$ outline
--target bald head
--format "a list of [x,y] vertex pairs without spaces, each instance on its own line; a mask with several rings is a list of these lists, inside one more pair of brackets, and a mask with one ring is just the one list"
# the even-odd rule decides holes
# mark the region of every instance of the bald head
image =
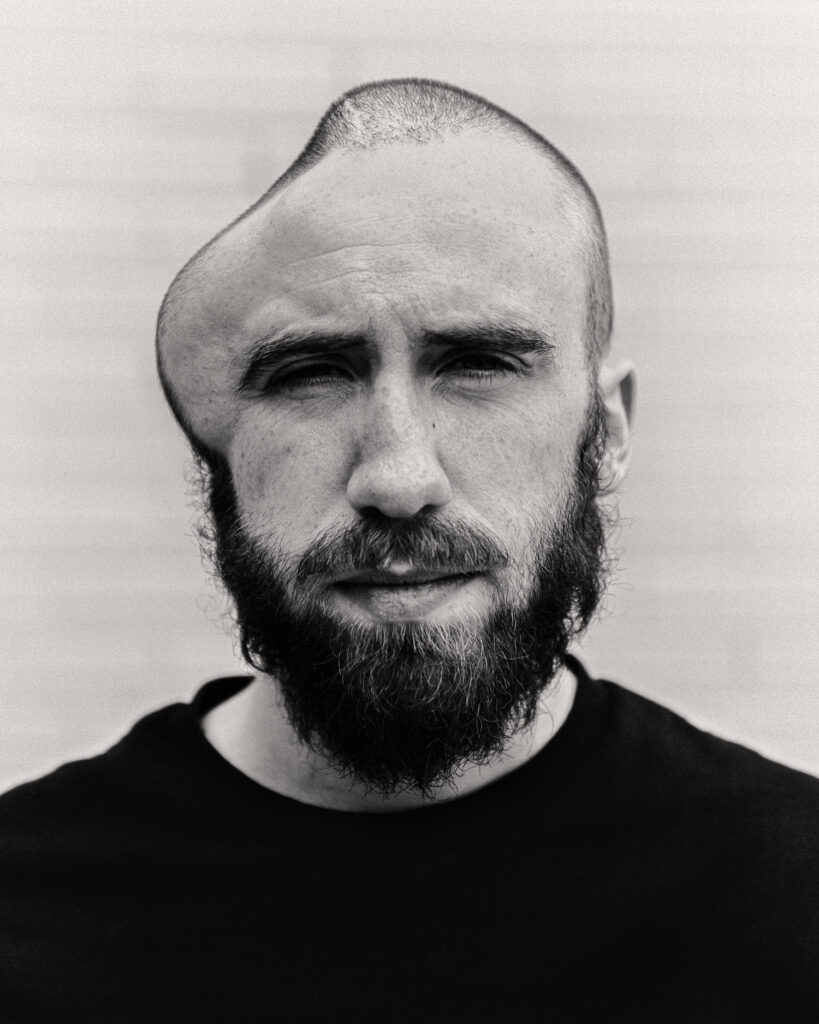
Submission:
[[[333,235],[332,217],[315,217],[316,224],[288,222],[280,216],[293,206],[283,196],[307,177],[314,194],[306,204],[323,204],[329,210],[337,204],[336,179],[342,201],[358,202],[363,213],[379,205],[374,194],[391,188],[402,210],[413,207],[432,221],[442,216],[435,199],[456,209],[461,220],[480,214],[490,202],[497,206],[496,222],[506,216],[536,234],[540,223],[531,217],[533,203],[516,208],[505,200],[525,184],[543,218],[561,238],[582,273],[585,290],[583,340],[588,361],[594,366],[608,347],[611,325],[611,293],[605,235],[599,209],[591,190],[574,166],[547,141],[515,117],[475,95],[442,83],[410,79],[367,84],[344,95],[329,108],[299,158],[252,207],[216,236],[187,263],[171,285],[160,310],[157,344],[161,380],[170,404],[193,445],[205,455],[213,449],[189,398],[202,395],[204,382],[184,378],[218,371],[219,360],[211,349],[202,360],[190,360],[191,315],[197,337],[223,319],[212,298],[223,293],[227,305],[241,288],[241,275],[260,273],[243,259],[248,247],[263,251],[274,265],[277,237],[292,242],[298,235],[316,229]],[[408,164],[431,164],[424,151],[449,154],[437,163],[437,173],[463,182],[462,196],[445,191],[435,197],[427,179],[413,177]],[[359,192],[340,179],[355,163]],[[394,159],[366,159],[386,149],[392,150]],[[202,296],[206,291],[211,298],[203,315]],[[471,160],[471,174],[464,172],[464,160]],[[394,226],[400,235],[400,217]]]

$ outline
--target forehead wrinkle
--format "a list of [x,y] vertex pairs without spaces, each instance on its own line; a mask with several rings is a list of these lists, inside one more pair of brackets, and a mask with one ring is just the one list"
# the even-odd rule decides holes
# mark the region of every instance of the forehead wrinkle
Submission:
[[314,261],[328,259],[345,254],[355,254],[361,252],[365,253],[371,250],[381,251],[386,250],[395,250],[401,247],[417,247],[419,242],[411,241],[404,242],[395,240],[380,243],[372,240],[362,242],[348,242],[314,253],[298,257],[287,262],[287,267],[296,267],[306,263],[310,263]]

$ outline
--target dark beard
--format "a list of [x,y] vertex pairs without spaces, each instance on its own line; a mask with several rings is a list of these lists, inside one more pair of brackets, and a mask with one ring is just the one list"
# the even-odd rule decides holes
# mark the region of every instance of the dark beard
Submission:
[[243,653],[251,664],[278,680],[290,722],[301,741],[326,758],[335,770],[386,796],[411,787],[426,795],[453,779],[469,763],[486,763],[503,751],[511,735],[533,723],[541,694],[556,674],[571,639],[586,627],[601,597],[606,577],[605,529],[597,498],[606,423],[601,404],[594,400],[579,447],[570,495],[556,525],[531,554],[536,570],[533,592],[511,606],[499,607],[479,622],[439,625],[410,622],[368,624],[340,621],[313,598],[304,583],[314,574],[376,568],[390,558],[409,557],[415,565],[469,573],[508,565],[508,555],[493,537],[441,513],[404,520],[362,516],[349,530],[317,538],[297,565],[289,565],[248,536],[240,520],[229,467],[219,458],[207,467],[209,522],[201,532],[203,543],[235,605]]

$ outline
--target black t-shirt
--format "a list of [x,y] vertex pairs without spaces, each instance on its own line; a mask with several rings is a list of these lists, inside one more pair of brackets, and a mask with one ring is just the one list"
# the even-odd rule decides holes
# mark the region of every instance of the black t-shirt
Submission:
[[222,759],[201,733],[201,715],[245,685],[246,679],[223,679],[207,684],[190,704],[176,704],[143,718],[121,742],[100,757],[67,765],[0,798],[0,1019],[8,1024],[212,1022],[443,1024],[527,1024],[531,1022],[814,1022],[819,1019],[817,781],[694,728],[674,714],[611,683],[590,680],[572,660],[579,682],[575,704],[564,726],[536,757],[491,785],[462,798],[415,811],[379,814],[347,813],[307,806],[260,787]]

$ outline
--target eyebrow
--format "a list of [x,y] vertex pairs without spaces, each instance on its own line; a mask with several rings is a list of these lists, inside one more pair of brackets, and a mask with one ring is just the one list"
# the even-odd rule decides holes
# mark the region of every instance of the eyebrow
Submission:
[[364,335],[321,331],[317,332],[287,331],[263,338],[254,344],[247,353],[243,353],[236,362],[246,366],[235,390],[240,393],[252,390],[263,373],[275,362],[289,355],[303,355],[328,354],[365,346],[368,342]]
[[[235,391],[242,393],[253,390],[262,375],[274,362],[291,355],[323,355],[364,348],[373,343],[365,334],[325,331],[287,331],[262,338],[237,360],[245,367]],[[468,347],[473,351],[491,351],[500,347],[511,354],[523,355],[530,354],[551,355],[556,347],[556,334],[551,330],[537,330],[511,324],[482,321],[434,331],[424,331],[421,335],[421,345],[432,348]]]
[[476,350],[502,348],[513,354],[551,354],[556,347],[556,334],[551,330],[537,330],[506,323],[478,322],[440,331],[424,332],[421,340],[427,346],[467,346]]

